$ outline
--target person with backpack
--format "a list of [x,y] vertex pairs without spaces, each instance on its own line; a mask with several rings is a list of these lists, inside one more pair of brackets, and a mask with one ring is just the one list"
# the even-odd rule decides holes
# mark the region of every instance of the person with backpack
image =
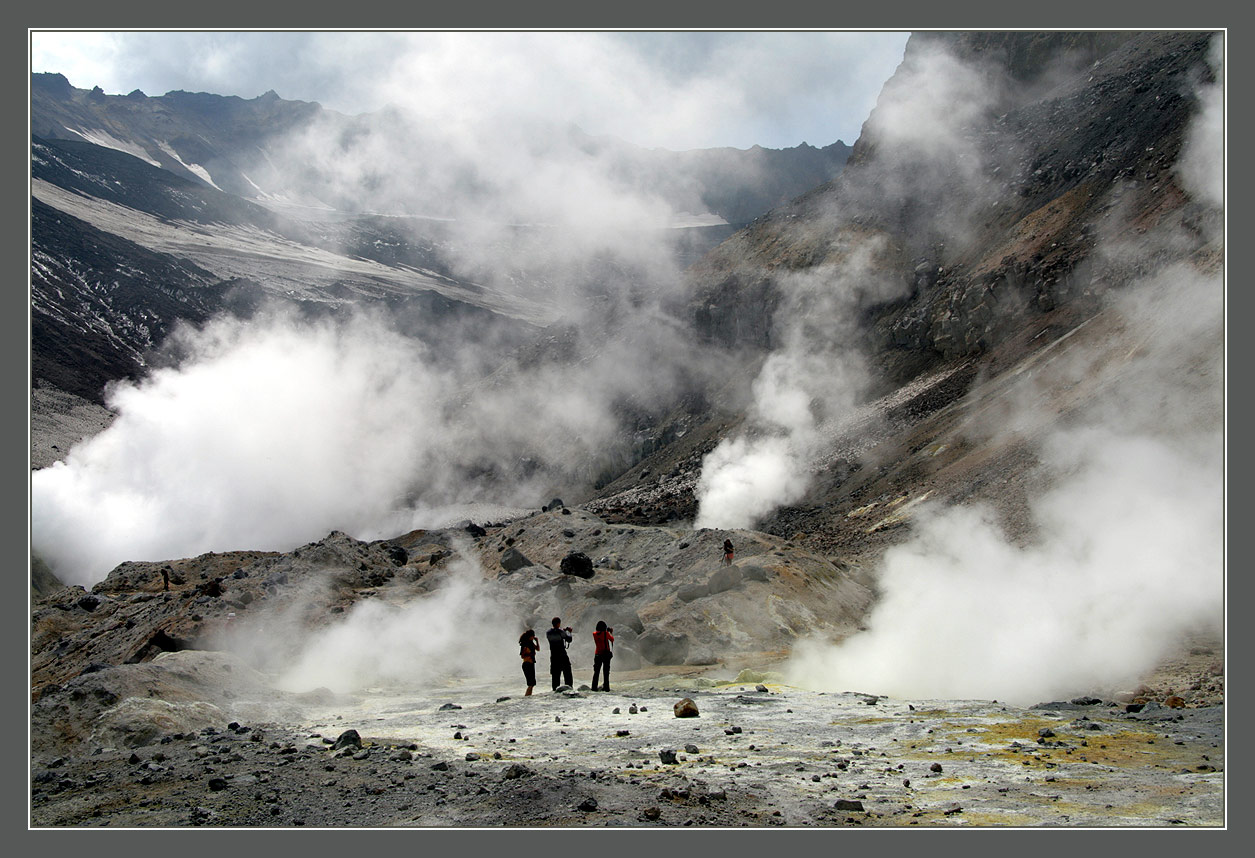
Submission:
[[725,539],[723,545],[723,566],[730,566],[733,561],[734,550],[730,539]]
[[552,628],[547,631],[547,639],[550,649],[550,668],[553,690],[557,690],[560,684],[573,686],[572,666],[566,649],[572,641],[572,631],[571,627],[561,628],[561,621],[560,617],[553,617],[552,622]]
[[531,696],[536,682],[535,666],[536,656],[539,649],[539,643],[535,635],[534,630],[529,628],[519,637],[520,653],[522,661],[522,668],[527,684],[525,696]]
[[592,685],[592,691],[598,691],[598,678],[604,673],[601,691],[610,691],[609,684],[610,663],[613,656],[612,645],[614,640],[612,628],[603,621],[598,621],[593,636],[595,645],[594,666]]

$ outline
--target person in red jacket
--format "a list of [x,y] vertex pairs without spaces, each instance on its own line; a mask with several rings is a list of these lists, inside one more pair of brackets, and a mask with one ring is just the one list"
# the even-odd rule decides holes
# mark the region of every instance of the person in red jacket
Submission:
[[604,621],[598,621],[593,636],[595,644],[594,669],[592,691],[598,691],[598,676],[604,672],[601,691],[610,691],[609,684],[610,663],[613,656],[612,645],[614,640],[613,631]]

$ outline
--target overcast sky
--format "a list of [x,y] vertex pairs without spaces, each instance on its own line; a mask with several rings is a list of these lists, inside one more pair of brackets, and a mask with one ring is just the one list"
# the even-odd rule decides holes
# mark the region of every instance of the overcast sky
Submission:
[[720,146],[785,148],[805,142],[821,147],[840,139],[853,144],[884,83],[900,62],[908,32],[76,32],[35,31],[31,33],[31,71],[63,73],[75,87],[122,95],[138,88],[152,97],[180,89],[252,98],[272,89],[285,99],[313,101],[348,115],[375,111],[390,103],[416,110],[433,121],[455,120],[464,115],[534,116],[575,123],[589,133],[614,135],[639,145],[680,150]]

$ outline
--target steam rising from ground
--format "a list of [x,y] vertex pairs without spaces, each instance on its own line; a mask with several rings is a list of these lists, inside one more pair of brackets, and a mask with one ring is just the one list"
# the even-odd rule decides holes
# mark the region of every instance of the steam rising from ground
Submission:
[[[886,552],[880,572],[881,597],[863,631],[837,646],[810,640],[795,649],[788,675],[801,686],[914,696],[999,698],[1025,704],[1083,693],[1128,690],[1190,631],[1220,631],[1224,607],[1224,528],[1223,277],[1180,264],[1116,293],[1108,312],[1118,314],[1123,335],[1100,351],[1069,353],[1027,376],[1007,402],[1030,403],[1030,408],[1001,421],[1013,433],[1052,425],[1040,442],[1041,476],[1050,488],[1030,505],[1036,536],[1026,547],[1004,535],[993,512],[979,506],[926,509],[917,517],[913,539]],[[1223,198],[1222,83],[1201,90],[1200,109],[1177,169],[1203,205],[1219,205]],[[1043,424],[1034,410],[1049,397],[1091,384],[1099,393],[1067,423]],[[991,427],[971,425],[982,444],[1005,442]],[[1115,257],[1148,250],[1112,243],[1104,251]]]
[[176,366],[157,369],[141,381],[113,387],[108,401],[119,416],[107,430],[74,448],[65,461],[32,474],[32,547],[67,583],[92,584],[123,560],[160,560],[225,550],[287,550],[340,529],[362,539],[381,538],[419,527],[452,525],[447,507],[484,502],[532,508],[546,501],[555,487],[587,477],[588,463],[614,444],[619,428],[614,404],[625,396],[645,398],[674,384],[674,344],[666,325],[648,325],[637,341],[617,341],[574,367],[545,361],[486,379],[479,354],[435,354],[419,340],[401,335],[378,317],[361,312],[346,320],[303,320],[277,310],[249,322],[225,319],[179,334],[186,357]]
[[768,356],[752,387],[753,401],[743,433],[725,439],[705,457],[696,492],[699,502],[695,528],[746,529],[777,508],[802,496],[809,484],[811,465],[847,413],[857,404],[867,379],[863,359],[853,343],[854,309],[869,291],[884,295],[893,287],[878,282],[872,264],[879,242],[859,239],[852,242],[845,257],[814,272],[789,276],[780,282],[784,297],[777,321],[782,329],[782,347]]
[[[1219,349],[1222,283],[1178,267],[1142,287],[1158,306],[1138,319],[1140,307],[1128,308],[1142,339],[1135,362],[1105,370],[1113,375],[1101,401],[1082,424],[1052,433],[1040,452],[1053,487],[1031,505],[1038,536],[1030,546],[1019,546],[1002,532],[992,511],[979,507],[933,508],[918,517],[913,539],[886,552],[879,578],[882,596],[867,622],[868,629],[836,647],[810,641],[796,648],[790,674],[799,685],[911,696],[995,698],[1025,704],[1084,693],[1128,690],[1190,631],[1218,631],[1223,609],[1224,475]],[[1088,366],[1079,363],[1069,371],[1073,384],[1083,382]],[[1192,320],[1173,333],[1169,320]]]
[[376,599],[359,601],[340,621],[316,633],[300,632],[302,637],[294,647],[291,641],[265,640],[269,625],[254,629],[251,637],[241,637],[237,645],[248,642],[248,650],[277,650],[292,653],[292,663],[280,667],[278,687],[298,693],[322,687],[338,692],[351,692],[377,686],[403,687],[426,684],[449,677],[496,677],[518,667],[516,642],[521,628],[512,608],[497,602],[487,588],[478,565],[466,554],[460,551],[439,588],[425,598],[411,600],[398,606]]

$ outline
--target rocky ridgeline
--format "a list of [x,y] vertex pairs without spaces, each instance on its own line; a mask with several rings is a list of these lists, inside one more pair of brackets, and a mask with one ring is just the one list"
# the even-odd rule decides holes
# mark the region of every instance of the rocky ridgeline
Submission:
[[[249,551],[214,553],[168,562],[124,562],[93,588],[64,587],[33,600],[31,645],[32,695],[35,699],[85,673],[102,667],[146,663],[163,653],[222,649],[229,630],[281,616],[308,632],[333,624],[357,602],[373,598],[401,606],[439,591],[461,556],[478,563],[487,597],[510,609],[501,622],[545,628],[555,615],[586,633],[602,618],[616,630],[616,671],[654,665],[713,665],[737,653],[784,650],[804,634],[844,635],[853,631],[872,599],[869,589],[851,571],[774,537],[758,533],[612,525],[586,511],[560,504],[507,523],[473,524],[442,531],[416,531],[388,540],[365,543],[338,532],[287,553]],[[723,567],[721,544],[729,536],[739,548],[733,565]],[[257,653],[257,667],[266,665],[266,653]]]

